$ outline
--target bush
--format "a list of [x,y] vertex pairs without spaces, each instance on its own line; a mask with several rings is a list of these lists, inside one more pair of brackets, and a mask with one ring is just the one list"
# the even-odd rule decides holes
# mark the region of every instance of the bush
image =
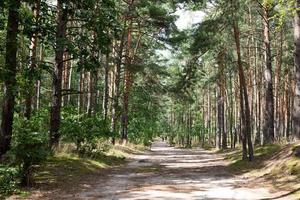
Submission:
[[29,185],[31,181],[32,173],[33,173],[32,166],[39,164],[47,158],[49,152],[48,143],[48,132],[45,128],[45,118],[42,116],[34,116],[29,120],[25,120],[18,118],[15,120],[12,147],[11,153],[14,158],[15,164],[20,168],[21,184],[25,185]]
[[[89,116],[85,114],[77,114],[76,110],[72,109],[68,109],[63,112],[63,118],[61,126],[61,132],[64,140],[76,144],[76,148],[77,152],[81,154],[85,154],[93,152],[99,149],[98,143],[103,138],[107,140],[111,135],[107,122],[99,116]],[[107,145],[102,145],[103,150],[107,148]]]
[[2,196],[5,196],[11,194],[16,191],[17,179],[19,173],[17,169],[17,168],[10,167],[2,165],[0,165],[0,198],[2,194]]

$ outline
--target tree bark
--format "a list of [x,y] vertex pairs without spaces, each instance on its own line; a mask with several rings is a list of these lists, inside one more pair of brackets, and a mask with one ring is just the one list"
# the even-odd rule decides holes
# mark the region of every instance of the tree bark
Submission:
[[[249,106],[248,97],[245,78],[244,72],[242,64],[240,45],[240,34],[238,24],[238,22],[234,21],[233,24],[233,29],[236,46],[238,61],[238,67],[240,86],[239,90],[240,92],[240,99],[241,113],[243,126],[241,135],[242,139],[243,155],[243,159],[247,159],[247,152],[248,154],[248,158],[251,162],[253,159],[253,149],[251,135],[250,111]],[[247,148],[247,144],[248,146],[248,151]]]
[[5,59],[4,80],[4,91],[3,95],[2,116],[0,138],[0,158],[10,149],[12,133],[13,118],[14,112],[15,101],[16,87],[16,79],[17,61],[17,57],[18,43],[17,39],[19,23],[19,16],[20,0],[9,0],[8,3],[8,20],[7,27],[6,50]]
[[131,78],[130,67],[132,59],[131,56],[130,52],[131,52],[132,32],[132,22],[130,22],[130,23],[127,34],[127,45],[126,60],[124,76],[124,87],[123,106],[122,125],[122,133],[121,137],[122,141],[126,141],[128,138],[128,116],[129,96],[129,91],[131,83]]
[[[124,28],[120,42],[117,61],[115,69],[114,89],[114,94],[112,106],[112,117],[111,130],[113,134],[116,134],[117,125],[117,121],[119,114],[118,115],[119,110],[119,106],[120,88],[121,68],[122,64],[124,47],[126,32],[126,22],[125,20],[123,29]],[[112,139],[112,143],[115,144],[115,136],[113,136]]]
[[272,66],[271,49],[270,41],[269,20],[269,10],[268,6],[267,6],[263,8],[263,13],[264,13],[263,17],[264,31],[264,36],[265,58],[265,74],[264,72],[265,78],[265,92],[266,90],[265,103],[264,120],[263,135],[264,135],[263,142],[264,144],[273,142],[274,140],[274,105],[273,84]]
[[87,112],[89,116],[91,116],[94,110],[94,81],[93,74],[96,72],[90,72],[92,71],[88,72],[88,91],[87,108]]
[[294,32],[295,48],[295,52],[294,59],[296,71],[296,80],[295,95],[294,100],[293,119],[293,133],[294,137],[298,140],[300,139],[300,10],[299,12],[300,4],[300,0],[296,0],[296,13],[294,21]]
[[106,56],[105,63],[106,61],[105,66],[104,83],[104,88],[103,105],[103,111],[105,121],[107,118],[108,112],[108,108],[109,92],[109,81],[108,83],[109,79],[109,53],[107,53]]
[[225,80],[224,75],[224,63],[223,56],[224,58],[223,52],[219,52],[217,60],[218,58],[219,74],[219,80],[217,86],[218,84],[218,91],[217,98],[218,96],[217,103],[217,110],[218,115],[217,118],[218,124],[217,143],[216,147],[219,149],[222,147],[222,148],[226,148],[227,146],[227,136],[225,130],[224,110],[225,92],[224,93],[225,88],[224,84]]
[[60,136],[59,130],[61,121],[61,113],[62,91],[62,74],[64,63],[64,58],[65,46],[64,41],[66,38],[67,21],[68,15],[67,9],[65,7],[66,2],[63,0],[57,0],[57,23],[56,36],[55,59],[55,63],[53,75],[53,95],[51,111],[50,126],[50,148],[54,148],[58,146],[59,142]]
[[[25,118],[30,119],[32,111],[32,103],[34,87],[34,71],[36,67],[37,48],[38,42],[38,33],[36,30],[32,35],[31,39],[30,50],[30,57],[29,72],[28,81],[29,85],[29,89],[27,92],[25,102],[25,115],[24,113]],[[38,24],[40,14],[40,0],[36,0],[34,3],[33,10],[34,19],[36,24]]]

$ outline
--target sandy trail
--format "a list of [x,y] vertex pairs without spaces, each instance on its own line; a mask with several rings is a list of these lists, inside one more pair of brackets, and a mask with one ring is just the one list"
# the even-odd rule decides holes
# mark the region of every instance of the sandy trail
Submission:
[[178,149],[167,146],[165,142],[157,141],[153,144],[151,152],[140,155],[134,155],[129,163],[124,167],[114,169],[104,177],[101,177],[90,185],[86,185],[84,190],[74,194],[64,194],[61,199],[101,199],[116,200],[120,199],[125,200],[143,200],[147,199],[152,200],[191,200],[195,199],[200,200],[227,200],[232,199],[247,200],[270,199],[294,199],[290,197],[278,198],[283,193],[275,193],[270,191],[269,188],[263,187],[259,184],[255,184],[249,188],[249,180],[241,177],[231,175],[226,169],[227,162],[219,155],[201,149],[195,150]]

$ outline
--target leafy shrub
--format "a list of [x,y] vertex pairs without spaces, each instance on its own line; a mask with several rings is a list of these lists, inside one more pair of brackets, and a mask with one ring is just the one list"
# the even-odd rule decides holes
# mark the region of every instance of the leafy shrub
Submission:
[[9,167],[4,165],[0,165],[0,196],[5,196],[10,194],[16,191],[17,179],[19,173],[18,172],[17,168]]
[[30,120],[26,120],[19,118],[16,119],[14,125],[14,132],[13,136],[12,149],[11,153],[14,158],[15,162],[20,169],[21,181],[22,184],[26,185],[30,184],[31,180],[32,172],[32,166],[40,163],[46,159],[48,155],[49,151],[48,144],[48,131],[44,128],[47,123],[45,123],[45,118],[41,115],[33,116]]
[[[99,149],[98,142],[103,138],[109,138],[111,135],[107,122],[99,116],[89,116],[85,114],[77,114],[76,110],[72,109],[68,109],[63,112],[63,117],[61,128],[61,132],[65,141],[75,143],[76,147],[78,153],[83,154],[93,152]],[[103,151],[108,146],[102,145]]]

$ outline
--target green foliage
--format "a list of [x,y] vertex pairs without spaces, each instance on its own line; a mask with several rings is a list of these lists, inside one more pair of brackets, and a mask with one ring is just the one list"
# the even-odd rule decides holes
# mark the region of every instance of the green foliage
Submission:
[[108,138],[112,135],[109,129],[108,122],[104,120],[101,116],[97,115],[93,116],[90,116],[86,114],[78,114],[77,109],[70,108],[66,108],[62,113],[62,121],[61,132],[65,141],[75,143],[77,148],[77,151],[83,154],[96,150],[98,142],[101,138]]
[[38,116],[34,116],[29,120],[25,120],[21,118],[16,118],[14,125],[14,130],[11,154],[14,158],[14,162],[20,167],[21,176],[21,180],[22,184],[28,185],[31,181],[32,171],[32,166],[39,164],[46,159],[49,154],[48,141],[48,131],[45,131],[45,116],[41,115],[36,115]]
[[1,200],[1,195],[5,196],[11,194],[16,191],[17,181],[16,181],[19,174],[18,168],[10,167],[4,165],[0,165],[0,198]]

